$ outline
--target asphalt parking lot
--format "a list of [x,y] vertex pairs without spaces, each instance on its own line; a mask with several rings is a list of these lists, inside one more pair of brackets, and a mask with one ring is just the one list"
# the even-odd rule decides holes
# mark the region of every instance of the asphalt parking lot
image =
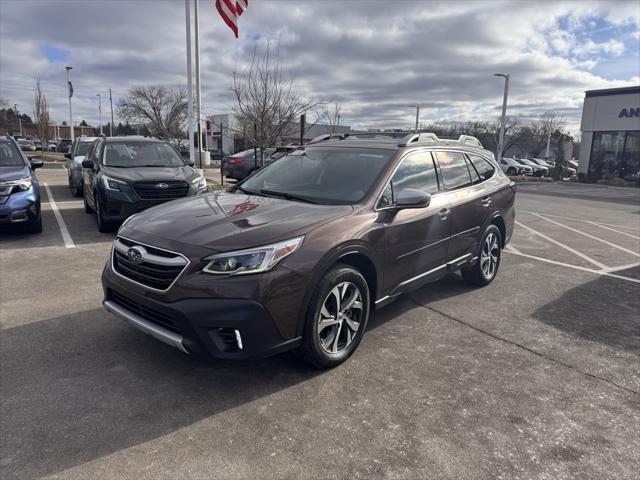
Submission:
[[424,287],[375,313],[361,347],[347,363],[331,371],[317,372],[284,355],[255,362],[199,362],[131,328],[103,311],[99,274],[108,255],[113,235],[97,233],[94,216],[83,213],[82,201],[71,196],[66,185],[66,172],[58,166],[37,171],[43,190],[44,232],[38,235],[0,233],[1,407],[0,467],[3,478],[222,478],[462,478],[637,479],[640,466],[640,206],[633,195],[623,200],[587,193],[562,195],[561,185],[552,193],[526,185],[517,196],[517,228],[496,280],[483,290],[467,287],[456,274]]

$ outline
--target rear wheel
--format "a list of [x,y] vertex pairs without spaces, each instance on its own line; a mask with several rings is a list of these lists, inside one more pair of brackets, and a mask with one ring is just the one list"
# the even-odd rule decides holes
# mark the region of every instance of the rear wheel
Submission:
[[307,314],[303,336],[302,353],[305,361],[318,368],[332,368],[344,362],[355,350],[363,337],[369,317],[369,292],[366,280],[358,271],[349,266],[338,264],[323,276],[312,296]]
[[484,286],[489,284],[496,276],[500,263],[502,241],[500,231],[496,225],[491,224],[487,227],[482,238],[478,259],[474,266],[461,271],[463,277],[466,282],[473,285]]

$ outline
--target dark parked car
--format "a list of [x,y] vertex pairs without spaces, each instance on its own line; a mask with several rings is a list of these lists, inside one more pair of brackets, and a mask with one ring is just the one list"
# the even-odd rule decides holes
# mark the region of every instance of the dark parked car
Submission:
[[96,212],[98,228],[101,232],[110,231],[116,223],[120,223],[133,214],[157,204],[184,197],[195,195],[206,190],[206,179],[183,160],[174,147],[165,141],[146,137],[109,137],[95,139],[82,163],[83,171],[83,187],[84,208],[87,213]]
[[128,219],[120,228],[102,276],[106,309],[134,326],[183,351],[230,359],[260,357],[299,347],[306,360],[319,367],[334,367],[350,356],[363,337],[371,311],[388,303],[399,295],[459,269],[470,284],[487,286],[498,272],[502,249],[513,234],[515,186],[496,165],[492,155],[473,137],[462,136],[459,140],[439,140],[435,135],[421,133],[399,140],[345,138],[317,141],[271,163],[225,192],[203,195],[152,208]]
[[42,232],[41,205],[39,186],[34,170],[42,166],[44,162],[37,160],[29,160],[24,155],[13,138],[8,136],[0,136],[0,225],[25,225],[30,232],[37,233]]
[[57,143],[56,150],[57,152],[62,153],[67,153],[69,152],[72,145],[72,140],[70,139],[62,139]]
[[[257,161],[254,154],[254,148],[236,153],[230,156],[223,158],[223,172],[226,177],[238,180],[242,180],[254,171],[263,166],[263,162],[259,150]],[[264,164],[269,163],[269,157],[276,152],[276,148],[268,148],[263,152]]]
[[83,186],[82,163],[85,158],[90,147],[96,139],[96,137],[80,137],[75,139],[69,152],[64,154],[67,159],[68,184],[72,194],[77,197],[81,196],[83,193]]

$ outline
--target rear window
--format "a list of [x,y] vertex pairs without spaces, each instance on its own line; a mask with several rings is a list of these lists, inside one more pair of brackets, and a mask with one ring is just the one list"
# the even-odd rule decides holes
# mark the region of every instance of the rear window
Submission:
[[493,165],[490,162],[478,155],[468,154],[469,158],[473,166],[480,177],[481,180],[485,180],[490,178],[493,176],[495,169]]
[[450,152],[440,151],[436,153],[439,166],[442,173],[444,186],[446,190],[452,190],[466,187],[471,185],[471,178],[464,155],[459,152]]
[[26,165],[22,156],[20,152],[15,145],[11,142],[0,142],[0,167],[13,166],[24,166]]

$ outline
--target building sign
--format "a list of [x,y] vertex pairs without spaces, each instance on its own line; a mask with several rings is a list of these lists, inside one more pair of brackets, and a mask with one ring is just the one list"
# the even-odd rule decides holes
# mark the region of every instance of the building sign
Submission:
[[640,108],[623,108],[620,112],[618,117],[621,118],[625,117],[630,118],[637,117],[635,118],[640,118]]

